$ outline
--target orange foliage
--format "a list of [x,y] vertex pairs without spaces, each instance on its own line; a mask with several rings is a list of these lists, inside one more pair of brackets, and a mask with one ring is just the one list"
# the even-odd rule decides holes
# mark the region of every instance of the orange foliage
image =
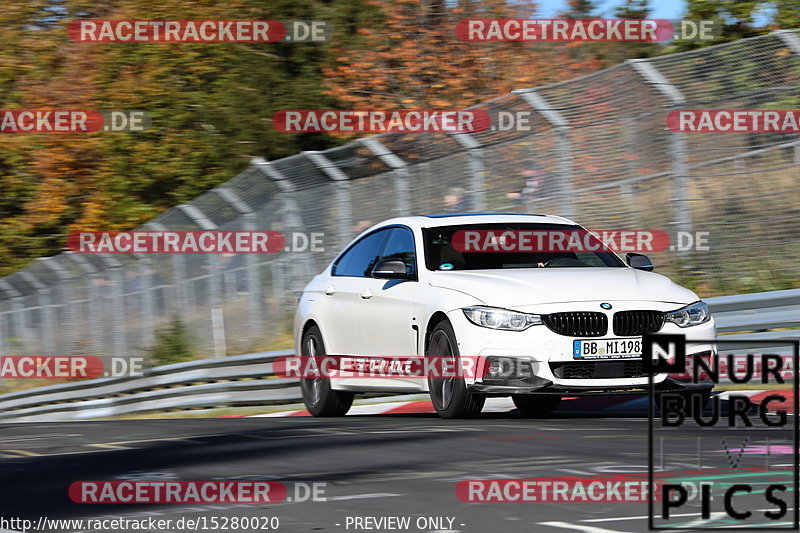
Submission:
[[390,3],[371,1],[382,8],[383,19],[361,28],[355,40],[360,44],[349,42],[334,47],[334,63],[324,71],[329,93],[345,106],[361,109],[436,108],[462,108],[507,93],[511,90],[564,80],[600,68],[600,63],[593,58],[570,57],[571,50],[558,43],[526,42],[469,42],[458,40],[455,31],[457,21],[467,18],[508,18],[533,17],[536,6],[532,1],[512,2],[483,1],[470,3],[470,13],[462,8],[447,8],[444,3],[397,0]]

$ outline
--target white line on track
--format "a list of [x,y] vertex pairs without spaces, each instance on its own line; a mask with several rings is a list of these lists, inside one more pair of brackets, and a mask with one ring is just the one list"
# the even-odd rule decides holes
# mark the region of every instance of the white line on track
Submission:
[[395,497],[402,496],[401,494],[389,493],[369,493],[365,494],[361,494],[349,495],[337,496],[328,498],[324,501],[337,501],[359,499],[384,498],[382,497]]
[[[616,521],[633,520],[643,520],[648,518],[647,514],[638,516],[615,517],[607,518],[584,519],[582,522],[593,523]],[[680,517],[699,516],[700,511],[695,512],[674,514],[670,514],[671,517]],[[768,508],[764,509],[760,509],[753,511],[756,512],[773,511],[775,508]]]
[[539,525],[543,525],[553,527],[566,529],[588,533],[627,533],[622,531],[601,528],[592,526],[555,521],[549,522],[540,522]]

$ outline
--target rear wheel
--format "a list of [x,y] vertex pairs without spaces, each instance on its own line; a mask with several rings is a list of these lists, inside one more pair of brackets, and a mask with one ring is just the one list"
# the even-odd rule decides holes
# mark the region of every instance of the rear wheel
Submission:
[[[324,377],[315,377],[313,378],[302,378],[300,383],[303,399],[308,411],[315,417],[329,417],[344,416],[352,405],[354,394],[349,392],[336,391],[331,389],[329,379]],[[316,326],[311,326],[302,337],[301,355],[311,357],[322,356],[326,354],[320,331]]]
[[532,418],[538,418],[546,415],[557,409],[561,401],[561,396],[555,395],[513,395],[512,399],[516,407],[525,415]]
[[[443,418],[471,418],[479,415],[485,402],[485,397],[469,393],[463,378],[458,376],[444,377],[428,376],[428,382],[432,403],[439,416]],[[430,338],[426,352],[426,357],[440,357],[449,363],[447,367],[452,369],[461,368],[457,365],[460,355],[454,331],[449,321],[445,320],[435,326]],[[435,368],[443,368],[444,364],[436,364]]]

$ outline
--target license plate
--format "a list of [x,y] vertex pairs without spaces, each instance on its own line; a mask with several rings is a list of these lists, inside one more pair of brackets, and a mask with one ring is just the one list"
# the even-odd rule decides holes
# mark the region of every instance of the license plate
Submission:
[[574,359],[613,359],[636,358],[641,357],[642,353],[642,342],[641,338],[615,338],[610,339],[580,340],[573,340],[573,355]]

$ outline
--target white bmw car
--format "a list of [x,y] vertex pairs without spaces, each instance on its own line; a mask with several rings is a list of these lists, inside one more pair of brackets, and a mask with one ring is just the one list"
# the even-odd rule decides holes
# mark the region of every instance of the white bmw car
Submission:
[[[705,340],[715,338],[715,326],[706,304],[693,292],[652,271],[650,260],[644,255],[627,253],[625,261],[604,247],[596,251],[466,251],[453,238],[466,230],[480,232],[585,230],[572,221],[556,216],[490,213],[401,217],[377,224],[354,239],[323,272],[310,281],[300,296],[294,324],[297,353],[304,356],[374,357],[474,359],[480,371],[442,377],[421,374],[416,376],[331,374],[300,380],[306,408],[315,416],[342,416],[350,409],[355,392],[429,392],[436,411],[445,418],[478,416],[487,396],[511,396],[518,409],[530,416],[542,416],[556,409],[563,396],[645,394],[649,378],[642,368],[641,335],[652,332],[685,334],[693,355],[710,354],[714,347]],[[712,385],[691,383],[661,373],[653,378],[658,389],[708,397]]]

